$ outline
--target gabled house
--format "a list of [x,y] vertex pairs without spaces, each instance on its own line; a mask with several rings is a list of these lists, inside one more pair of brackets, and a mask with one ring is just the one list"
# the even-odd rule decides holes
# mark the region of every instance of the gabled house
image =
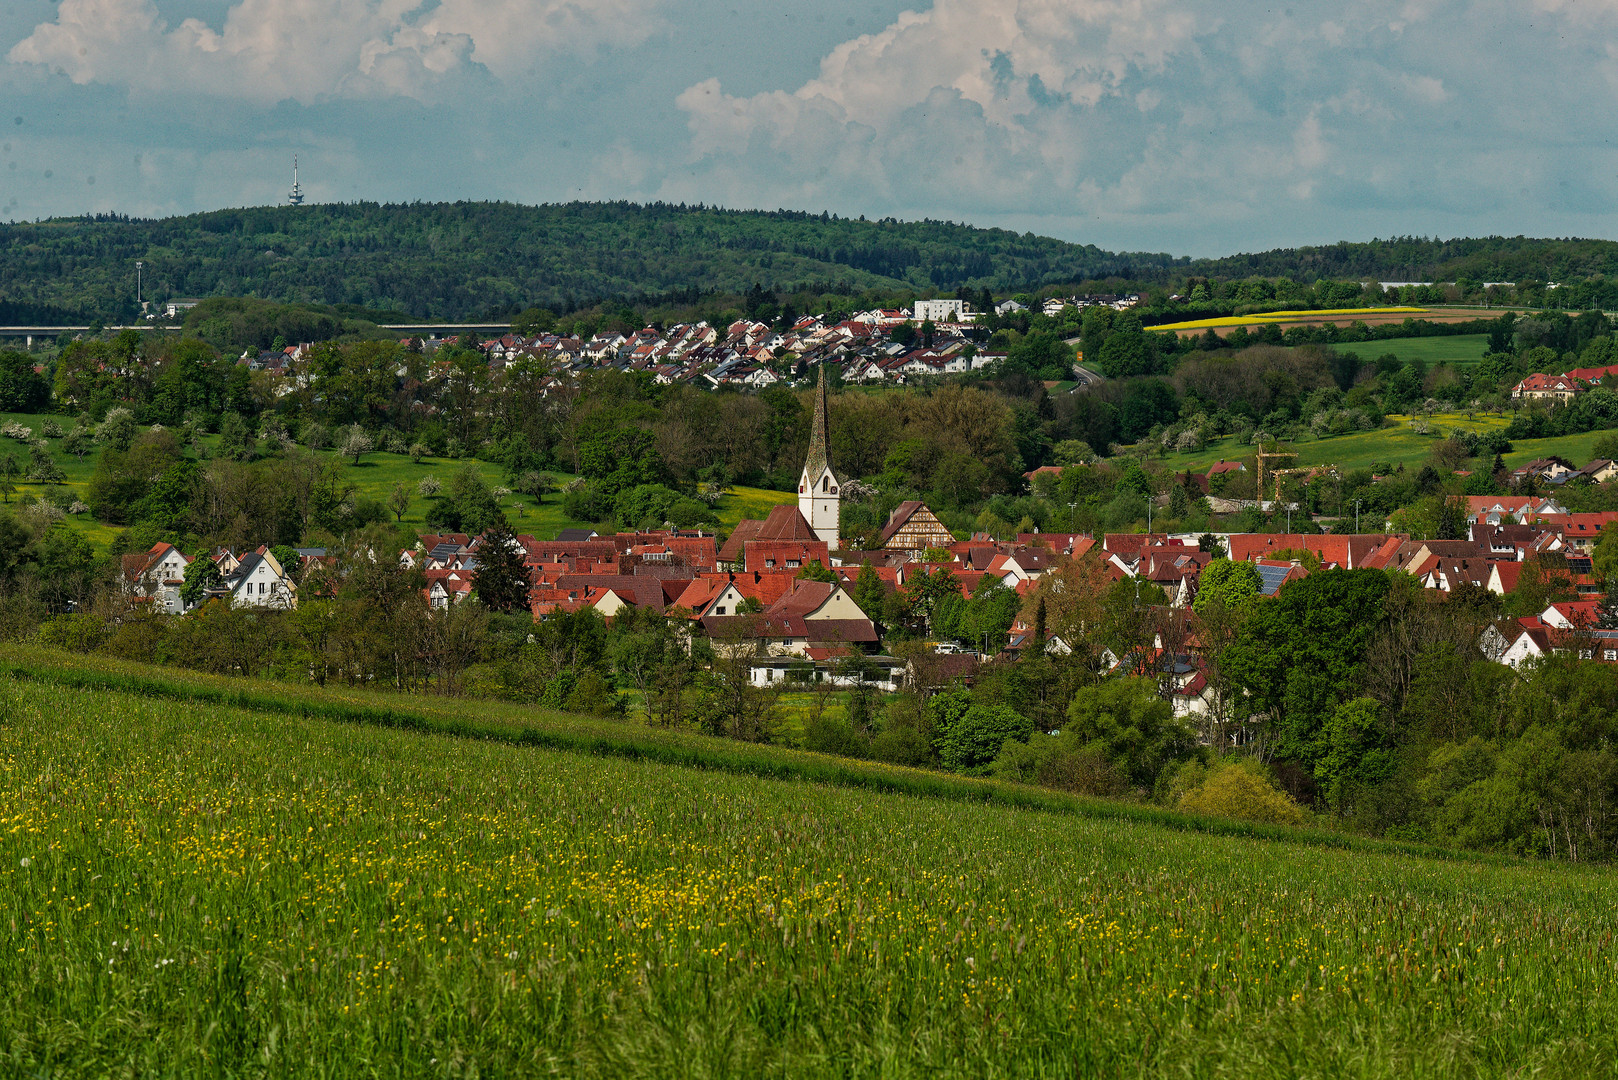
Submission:
[[1562,403],[1569,402],[1586,388],[1579,379],[1566,375],[1532,374],[1513,387],[1510,397],[1521,400],[1546,400]]
[[[792,581],[792,588],[758,614],[738,617],[729,601],[731,590],[723,591],[700,622],[710,636],[723,639],[739,633],[762,655],[806,655],[810,648],[848,648],[874,644],[878,639],[873,623],[840,585],[828,582]],[[721,613],[723,606],[732,614]]]
[[893,512],[880,535],[880,546],[886,549],[919,553],[931,548],[948,548],[954,541],[954,537],[932,511],[919,501],[907,501],[901,503]]
[[233,574],[226,579],[225,586],[231,606],[288,609],[296,607],[296,588],[289,574],[267,549],[261,548],[244,557]]
[[1548,498],[1536,496],[1467,496],[1469,522],[1495,525],[1503,524],[1508,516],[1515,522],[1522,523],[1534,515],[1567,513],[1566,509]]
[[472,594],[471,574],[457,570],[439,569],[424,572],[427,580],[426,593],[430,608],[443,609],[469,598]]
[[1610,459],[1594,459],[1576,472],[1573,476],[1586,478],[1596,483],[1606,483],[1618,475],[1618,463]]
[[146,552],[122,556],[123,587],[126,594],[151,600],[155,609],[168,614],[181,614],[186,608],[180,596],[180,589],[184,582],[184,573],[191,560],[171,544],[158,543]]

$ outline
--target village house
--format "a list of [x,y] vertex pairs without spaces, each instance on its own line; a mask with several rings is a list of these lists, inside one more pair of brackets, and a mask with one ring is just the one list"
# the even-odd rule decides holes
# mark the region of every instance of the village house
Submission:
[[151,601],[155,610],[168,614],[180,614],[186,609],[179,592],[184,583],[184,573],[191,560],[173,545],[159,542],[146,552],[124,555],[122,559],[123,587],[126,594]]
[[225,579],[224,591],[233,607],[259,607],[285,610],[295,607],[297,602],[296,587],[288,572],[266,548],[262,547],[242,558],[232,573]]
[[791,588],[758,614],[737,616],[732,595],[740,596],[733,583],[719,598],[711,613],[699,619],[710,638],[745,641],[762,656],[806,656],[811,648],[865,647],[878,641],[874,624],[837,583],[794,580]]
[[904,501],[894,510],[879,537],[880,546],[888,550],[908,552],[914,556],[933,548],[948,548],[954,541],[954,537],[933,512],[920,501]]
[[1558,403],[1570,402],[1585,389],[1584,384],[1576,378],[1564,375],[1531,374],[1512,388],[1511,398],[1521,400],[1552,401]]

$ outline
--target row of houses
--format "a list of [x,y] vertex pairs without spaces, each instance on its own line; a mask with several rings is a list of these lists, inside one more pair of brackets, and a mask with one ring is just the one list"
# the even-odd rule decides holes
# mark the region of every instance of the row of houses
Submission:
[[1511,397],[1519,400],[1548,402],[1565,404],[1591,389],[1605,385],[1608,378],[1618,371],[1618,365],[1601,367],[1573,369],[1561,374],[1531,374],[1512,388]]
[[219,582],[188,603],[182,596],[186,574],[194,559],[172,545],[161,541],[145,552],[123,555],[121,565],[123,590],[127,596],[165,614],[182,614],[208,600],[221,599],[233,606],[284,610],[297,606],[297,582],[307,563],[326,560],[326,550],[316,548],[296,549],[299,563],[288,568],[265,546],[241,554],[222,547],[205,556],[217,566]]
[[915,308],[936,325],[930,341],[907,346],[888,339],[891,329],[912,320],[914,313],[901,310],[872,310],[838,321],[807,314],[782,331],[760,321],[740,320],[722,328],[699,322],[630,332],[602,331],[587,339],[550,334],[525,337],[513,334],[478,343],[496,371],[527,356],[547,360],[560,372],[579,374],[596,368],[648,372],[659,384],[688,383],[712,388],[727,384],[760,388],[782,381],[784,361],[809,367],[828,362],[843,366],[845,377],[859,381],[896,380],[974,370],[997,358],[973,359],[970,339],[972,312],[960,301],[921,301]]

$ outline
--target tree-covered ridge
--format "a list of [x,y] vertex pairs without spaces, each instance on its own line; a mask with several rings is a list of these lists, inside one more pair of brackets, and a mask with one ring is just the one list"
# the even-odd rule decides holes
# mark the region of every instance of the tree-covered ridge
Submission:
[[1375,279],[1385,281],[1565,282],[1618,275],[1618,243],[1604,240],[1572,238],[1556,239],[1493,236],[1451,239],[1404,237],[1284,249],[1193,262],[1192,272],[1225,278],[1285,277],[1304,282],[1322,279]]
[[577,203],[536,206],[466,202],[451,204],[385,205],[370,203],[226,210],[153,221],[100,217],[0,225],[0,298],[11,303],[55,306],[83,317],[128,318],[136,314],[134,260],[144,260],[144,298],[238,296],[395,310],[413,317],[459,319],[538,306],[562,310],[601,299],[741,293],[757,283],[771,289],[904,290],[979,288],[1002,290],[1105,277],[1157,277],[1177,261],[1165,254],[1120,255],[1048,238],[942,222],[865,221],[788,211],[737,211],[661,204]]

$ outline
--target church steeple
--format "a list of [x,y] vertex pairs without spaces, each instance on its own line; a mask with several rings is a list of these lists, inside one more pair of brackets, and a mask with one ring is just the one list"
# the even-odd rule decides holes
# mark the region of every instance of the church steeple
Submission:
[[819,538],[828,543],[830,550],[837,550],[840,521],[840,483],[832,469],[829,445],[829,391],[826,380],[826,366],[824,362],[820,365],[808,451],[799,489],[799,509]]
[[830,469],[828,418],[828,388],[825,377],[826,365],[822,362],[819,366],[819,377],[816,391],[809,447],[805,468],[805,476],[818,477]]

